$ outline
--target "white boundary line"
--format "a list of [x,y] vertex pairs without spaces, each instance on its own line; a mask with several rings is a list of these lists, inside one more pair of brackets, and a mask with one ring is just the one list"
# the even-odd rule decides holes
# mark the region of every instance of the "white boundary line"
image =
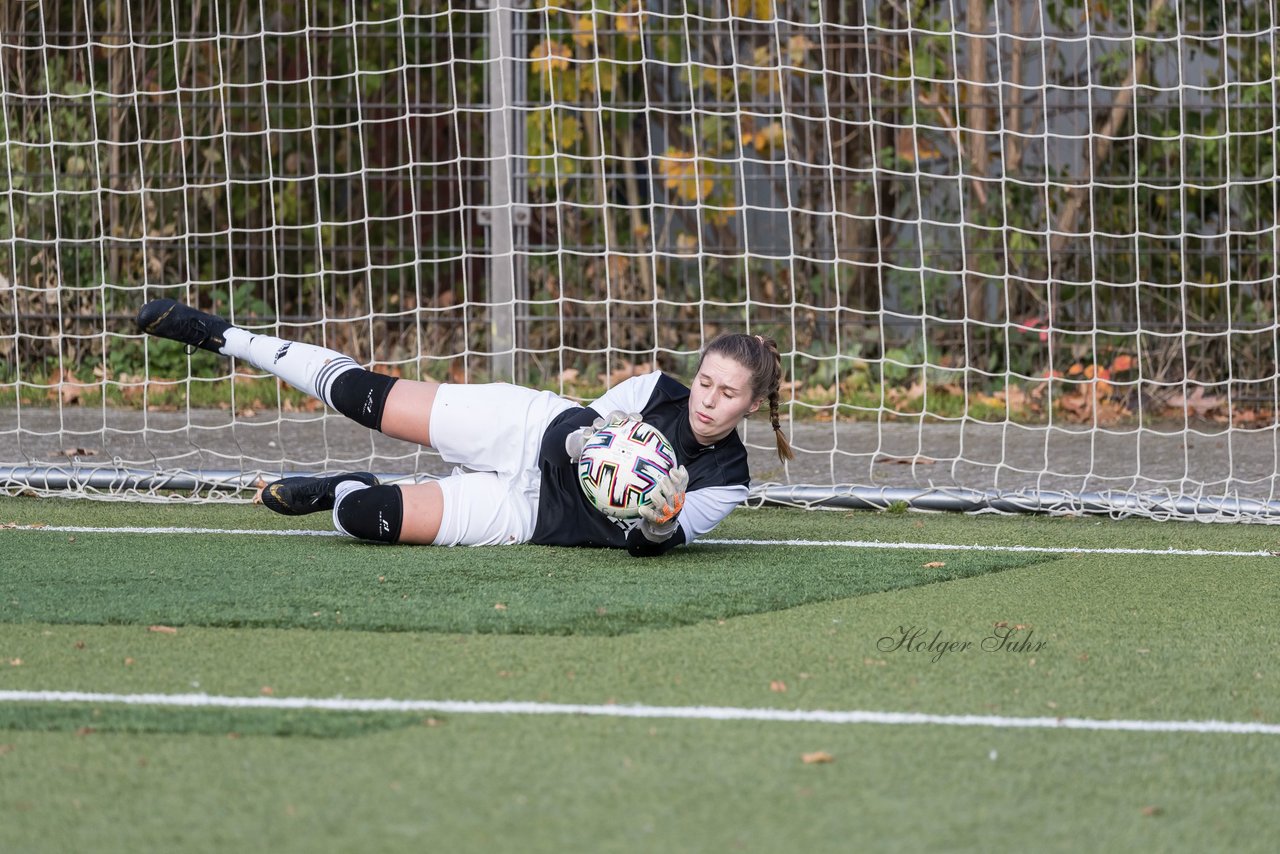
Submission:
[[[1276,557],[1279,553],[1267,550],[1243,551],[1197,549],[1089,548],[1042,546],[923,543],[849,540],[759,539],[700,539],[694,545],[834,547],[861,549],[1010,552],[1021,553],[1143,555],[1174,557],[1188,556],[1233,557]],[[339,537],[346,536],[336,531],[271,529],[236,529],[177,527],[120,527],[116,528],[50,525],[2,525],[0,532],[9,531],[60,533],[172,535],[193,534]]]
[[203,534],[235,535],[294,536],[318,536],[322,537],[347,536],[336,531],[283,529],[235,529],[180,527],[102,527],[47,525],[0,525],[0,533],[7,531],[102,534],[142,534],[146,535]]
[[373,712],[566,716],[587,716],[621,718],[847,724],[925,725],[1019,729],[1066,729],[1071,730],[1218,734],[1280,735],[1280,724],[1219,721],[1171,721],[1040,717],[1028,718],[981,715],[947,715],[897,712],[802,710],[698,706],[595,705],[513,701],[477,701],[332,698],[237,696],[222,696],[202,694],[121,694],[68,691],[0,691],[0,703],[78,703],[197,708],[274,709]]
[[1266,550],[1242,551],[1192,549],[1096,548],[1044,546],[924,543],[897,543],[878,541],[771,540],[738,539],[698,539],[694,544],[717,545],[750,545],[863,548],[871,549],[928,550],[1050,553],[1059,554],[1106,554],[1129,555],[1249,557],[1275,557],[1278,553]]

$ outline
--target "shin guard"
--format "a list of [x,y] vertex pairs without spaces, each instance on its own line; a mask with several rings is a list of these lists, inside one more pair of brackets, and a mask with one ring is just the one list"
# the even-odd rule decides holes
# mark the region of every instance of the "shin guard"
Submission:
[[361,369],[354,369],[343,372],[334,379],[328,393],[328,401],[332,408],[363,426],[376,430],[380,430],[383,411],[387,397],[397,378]]
[[339,488],[339,496],[333,510],[334,526],[351,536],[366,540],[395,544],[399,540],[403,516],[403,500],[400,487],[392,485],[360,486],[346,490]]

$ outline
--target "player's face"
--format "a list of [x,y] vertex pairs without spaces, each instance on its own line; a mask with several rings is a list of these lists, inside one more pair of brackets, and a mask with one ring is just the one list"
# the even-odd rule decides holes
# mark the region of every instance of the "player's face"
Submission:
[[751,372],[735,360],[713,352],[705,357],[691,385],[689,404],[689,419],[695,436],[701,444],[710,444],[722,439],[732,432],[746,415],[757,410],[763,401],[751,397]]

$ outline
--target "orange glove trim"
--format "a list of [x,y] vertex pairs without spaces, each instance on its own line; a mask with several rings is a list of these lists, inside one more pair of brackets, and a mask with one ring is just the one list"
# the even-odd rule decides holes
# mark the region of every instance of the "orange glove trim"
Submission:
[[684,502],[684,493],[678,493],[672,500],[674,507],[670,504],[664,504],[659,513],[657,524],[664,524],[669,522],[682,510]]

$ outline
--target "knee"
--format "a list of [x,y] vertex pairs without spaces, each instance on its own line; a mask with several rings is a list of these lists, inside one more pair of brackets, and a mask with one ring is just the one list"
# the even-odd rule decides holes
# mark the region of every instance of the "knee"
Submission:
[[328,393],[329,397],[327,402],[338,412],[371,429],[380,430],[384,410],[391,387],[395,384],[397,378],[360,369],[346,371],[335,378]]
[[399,486],[381,485],[352,490],[342,497],[334,506],[333,517],[334,524],[340,531],[360,539],[389,543],[399,542],[403,518],[403,497]]

